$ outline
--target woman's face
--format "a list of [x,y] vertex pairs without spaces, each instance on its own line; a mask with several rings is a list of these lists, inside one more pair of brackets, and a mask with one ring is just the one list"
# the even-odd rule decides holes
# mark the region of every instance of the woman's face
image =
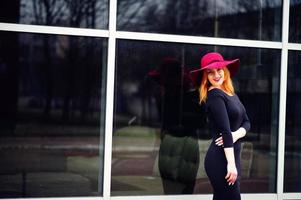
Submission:
[[221,88],[222,85],[224,81],[224,74],[225,76],[223,68],[218,68],[220,69],[207,69],[208,76],[207,74],[207,76],[210,83],[213,87]]

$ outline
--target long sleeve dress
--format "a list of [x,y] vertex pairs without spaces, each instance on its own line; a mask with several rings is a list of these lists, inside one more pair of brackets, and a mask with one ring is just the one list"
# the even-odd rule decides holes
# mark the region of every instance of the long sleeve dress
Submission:
[[[213,200],[241,200],[240,193],[240,161],[241,141],[237,140],[234,144],[231,132],[233,132],[242,127],[247,131],[250,129],[250,122],[243,105],[236,94],[232,96],[228,95],[221,89],[214,88],[208,92],[208,96],[206,104],[209,119],[210,129],[213,139],[205,158],[205,169],[209,179],[213,188]],[[225,177],[227,173],[227,162],[224,149],[228,147],[234,147],[235,162],[238,173],[238,178],[234,185],[229,186]],[[224,146],[217,146],[214,141],[222,135]]]

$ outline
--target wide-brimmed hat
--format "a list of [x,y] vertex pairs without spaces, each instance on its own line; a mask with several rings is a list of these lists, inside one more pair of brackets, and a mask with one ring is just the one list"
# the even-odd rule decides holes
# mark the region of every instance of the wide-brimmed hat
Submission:
[[177,73],[181,73],[181,63],[178,59],[171,57],[165,57],[157,67],[157,68],[148,72],[148,75],[152,77],[157,77],[161,76],[165,77],[170,75],[171,74]]
[[156,69],[152,70],[147,74],[150,79],[162,85],[166,86],[170,86],[183,85],[184,88],[188,87],[189,84],[191,87],[191,81],[190,77],[189,72],[181,63],[178,59],[171,57],[165,57],[161,62],[156,68]]
[[199,84],[201,79],[203,70],[208,69],[217,69],[221,68],[226,67],[228,68],[230,72],[230,76],[232,77],[237,73],[240,63],[239,59],[229,60],[224,60],[223,56],[219,53],[215,52],[211,52],[206,54],[201,58],[200,64],[200,68],[195,70],[190,71],[190,74],[193,81],[197,84]]

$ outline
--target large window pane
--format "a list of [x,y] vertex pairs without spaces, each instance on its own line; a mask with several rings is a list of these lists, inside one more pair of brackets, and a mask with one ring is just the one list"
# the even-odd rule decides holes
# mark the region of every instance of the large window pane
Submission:
[[104,89],[106,62],[106,40],[100,38],[82,37],[73,37],[57,35],[46,35],[8,32],[0,32],[0,86],[1,90],[0,109],[0,198],[13,197],[53,197],[76,196],[91,196],[102,195],[102,184],[104,120]]
[[[112,195],[149,195],[195,193],[203,194],[212,192],[209,181],[204,170],[203,161],[210,142],[211,142],[205,115],[204,108],[198,104],[198,96],[186,76],[186,71],[198,66],[200,57],[209,51],[219,51],[227,58],[240,58],[242,63],[239,74],[234,79],[237,93],[246,107],[251,123],[251,129],[243,143],[242,158],[242,176],[241,191],[247,193],[263,193],[276,192],[275,187],[276,181],[278,109],[280,54],[279,50],[196,45],[153,42],[118,40],[117,45],[117,58],[115,88],[112,176]],[[158,69],[162,70],[163,77],[158,75]]]
[[218,37],[247,39],[262,40],[281,41],[282,8],[282,0],[258,0],[254,1],[244,0],[208,0],[204,1],[194,0],[162,0],[158,1],[148,0],[118,0],[118,4],[117,29],[124,31],[131,31],[174,34]]
[[300,15],[301,9],[301,1],[299,0],[290,0],[290,10],[289,27],[289,41],[291,42],[300,43],[301,41],[301,32],[300,28],[301,24],[301,19]]
[[108,29],[108,0],[46,0],[48,1],[40,0],[6,0],[0,2],[0,22],[18,23],[25,24],[43,25],[56,26],[75,27],[88,28],[93,28]]
[[300,67],[301,61],[301,52],[294,51],[290,51],[289,54],[287,90],[286,130],[285,139],[285,156],[284,191],[287,192],[301,192],[301,135],[300,131],[301,119],[300,105],[301,95],[300,79],[301,73]]

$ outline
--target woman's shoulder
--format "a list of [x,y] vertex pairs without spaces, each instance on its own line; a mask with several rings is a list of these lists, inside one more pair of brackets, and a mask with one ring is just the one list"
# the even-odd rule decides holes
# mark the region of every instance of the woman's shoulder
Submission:
[[220,100],[226,101],[226,97],[224,92],[220,89],[214,88],[212,90],[211,88],[208,92],[207,100],[206,102],[207,106],[209,106],[213,103],[214,105],[216,102],[217,101],[222,101]]
[[209,96],[213,96],[228,97],[230,98],[236,96],[236,94],[229,94],[223,90],[218,88],[213,88],[208,91],[208,96],[211,95]]
[[211,102],[215,102],[215,103],[222,100],[222,101],[226,102],[231,101],[236,101],[236,94],[230,95],[226,93],[226,92],[221,89],[217,88],[213,88],[208,91],[207,102],[207,104],[210,104]]
[[217,88],[213,88],[209,90],[208,93],[208,98],[221,97],[225,97],[226,93],[221,89]]

